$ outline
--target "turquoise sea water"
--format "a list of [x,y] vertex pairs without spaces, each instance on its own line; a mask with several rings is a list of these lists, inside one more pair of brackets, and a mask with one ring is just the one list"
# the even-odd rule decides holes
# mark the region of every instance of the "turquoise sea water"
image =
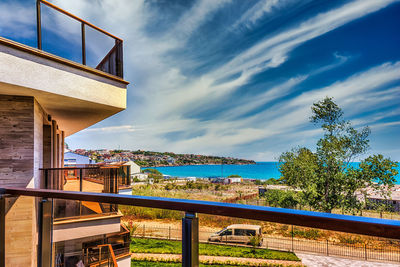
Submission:
[[281,173],[278,170],[278,162],[257,162],[257,164],[247,165],[195,165],[183,166],[163,167],[159,167],[153,168],[158,170],[162,173],[166,175],[170,175],[176,177],[222,177],[220,176],[226,177],[235,174],[239,175],[244,178],[260,179],[279,178]]
[[[197,177],[201,178],[212,177],[226,177],[235,174],[239,175],[244,178],[259,179],[280,178],[280,173],[278,169],[278,162],[258,162],[254,165],[197,165],[183,166],[163,167],[159,167],[153,168],[158,170],[165,175],[169,175],[175,177]],[[400,178],[398,174],[397,179],[397,183],[400,184]],[[358,163],[353,163],[354,165],[358,165]]]

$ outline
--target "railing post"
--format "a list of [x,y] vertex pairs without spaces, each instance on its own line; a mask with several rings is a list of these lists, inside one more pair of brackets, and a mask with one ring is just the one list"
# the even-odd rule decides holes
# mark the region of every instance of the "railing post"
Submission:
[[52,219],[51,215],[52,211],[52,202],[45,198],[40,201],[39,206],[38,229],[39,229],[38,234],[38,267],[51,267],[51,260],[52,238]]
[[5,266],[5,222],[6,204],[6,198],[4,193],[3,195],[1,191],[0,194],[0,266]]
[[116,51],[116,76],[123,78],[123,49],[122,42],[123,41],[115,39]]
[[40,50],[42,50],[42,44],[41,27],[41,11],[40,0],[38,0],[36,1],[36,5],[37,27],[37,48]]
[[45,184],[44,186],[46,187],[43,189],[49,189],[48,186],[49,188],[48,183],[49,179],[47,178],[49,178],[48,173],[49,175],[48,171],[50,170],[46,169],[45,170],[45,178],[44,176]]
[[199,267],[199,230],[198,219],[196,213],[185,212],[185,216],[182,220],[182,267]]
[[82,46],[82,64],[85,65],[86,65],[86,56],[85,39],[85,25],[82,21],[81,26],[81,30]]
[[79,176],[80,182],[80,192],[82,192],[83,188],[83,170],[81,167],[80,172],[80,178]]

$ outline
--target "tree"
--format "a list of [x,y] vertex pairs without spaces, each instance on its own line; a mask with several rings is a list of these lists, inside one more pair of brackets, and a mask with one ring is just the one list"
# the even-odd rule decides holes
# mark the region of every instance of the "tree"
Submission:
[[[365,187],[371,187],[387,196],[394,183],[394,178],[397,174],[397,163],[380,155],[371,156],[361,162],[358,168],[354,167],[353,161],[369,150],[369,138],[370,130],[367,126],[360,130],[354,129],[349,121],[343,120],[343,111],[331,98],[327,97],[321,101],[314,103],[311,109],[313,115],[309,118],[312,123],[321,125],[324,135],[317,143],[316,152],[304,147],[298,147],[284,153],[279,157],[281,177],[288,185],[301,189],[307,204],[315,209],[331,213],[333,208],[341,208],[352,212],[362,209],[366,202]],[[361,199],[356,195],[363,192],[365,197]]]

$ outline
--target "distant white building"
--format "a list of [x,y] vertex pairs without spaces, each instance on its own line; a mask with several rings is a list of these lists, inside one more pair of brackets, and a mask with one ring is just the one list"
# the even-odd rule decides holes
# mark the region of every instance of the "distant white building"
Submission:
[[148,174],[146,173],[141,173],[141,167],[133,161],[129,161],[124,164],[125,165],[130,165],[131,175],[131,179],[137,178],[138,179],[141,181],[146,181],[148,178]]
[[74,153],[75,152],[67,152],[65,153],[64,154],[64,166],[67,167],[72,167],[78,165],[83,165],[94,164],[95,162],[89,158],[89,157]]
[[240,177],[233,177],[229,178],[225,178],[223,181],[224,184],[241,183],[242,182],[242,178]]

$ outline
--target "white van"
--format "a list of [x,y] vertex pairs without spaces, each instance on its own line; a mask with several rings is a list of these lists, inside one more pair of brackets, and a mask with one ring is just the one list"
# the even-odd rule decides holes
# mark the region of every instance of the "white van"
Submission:
[[213,234],[208,238],[208,241],[213,242],[223,242],[242,243],[249,244],[251,236],[260,236],[261,238],[259,245],[260,247],[262,244],[262,231],[261,226],[257,225],[235,224],[229,226],[225,228],[220,231]]

